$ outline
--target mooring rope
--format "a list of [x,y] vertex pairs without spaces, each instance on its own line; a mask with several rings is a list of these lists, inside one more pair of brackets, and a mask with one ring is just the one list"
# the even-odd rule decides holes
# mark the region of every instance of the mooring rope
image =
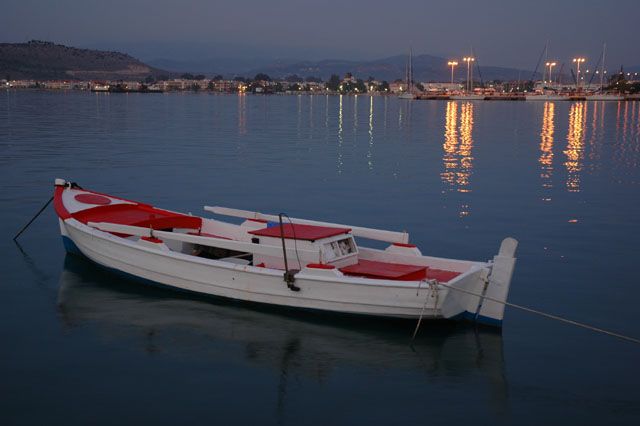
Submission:
[[432,292],[435,293],[436,301],[435,299],[434,310],[437,309],[438,299],[437,282],[434,278],[430,280],[421,280],[425,282],[429,285],[426,297],[415,329],[410,343],[412,345],[414,341],[420,326],[427,303]]
[[52,201],[53,201],[54,197],[53,195],[47,202],[38,212],[20,231],[18,234],[13,237],[13,241],[17,241],[17,239],[33,222],[46,208]]
[[508,306],[510,307],[528,312],[559,321],[580,327],[593,331],[608,335],[632,342],[636,343],[640,343],[640,339],[636,339],[613,332],[594,327],[589,325],[570,320],[557,316],[549,314],[529,308],[493,298],[472,292],[464,289],[453,287],[447,284],[441,283],[437,283],[440,285],[447,288],[465,293]]

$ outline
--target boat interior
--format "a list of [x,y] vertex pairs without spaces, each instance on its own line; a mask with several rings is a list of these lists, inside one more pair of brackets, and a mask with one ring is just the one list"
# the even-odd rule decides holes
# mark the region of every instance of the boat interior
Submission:
[[[407,243],[393,242],[384,250],[358,247],[351,227],[314,222],[310,224],[273,222],[261,219],[247,218],[240,224],[188,215],[159,209],[149,205],[83,191],[69,190],[64,204],[72,217],[83,223],[145,246],[163,249],[203,258],[219,260],[236,264],[279,270],[310,268],[337,269],[346,276],[385,280],[416,281],[427,279],[435,279],[440,282],[451,281],[481,262],[465,261],[424,256],[416,246]],[[376,234],[359,231],[361,236],[379,239]]]

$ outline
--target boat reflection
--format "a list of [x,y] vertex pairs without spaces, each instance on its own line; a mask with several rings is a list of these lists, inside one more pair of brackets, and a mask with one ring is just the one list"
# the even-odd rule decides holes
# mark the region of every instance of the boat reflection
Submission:
[[[105,272],[86,260],[68,254],[61,274],[58,301],[59,317],[66,327],[94,326],[103,336],[112,341],[134,342],[150,354],[190,356],[218,361],[231,360],[274,370],[285,377],[300,376],[320,383],[347,368],[353,367],[377,373],[418,373],[417,377],[442,377],[445,381],[455,377],[469,377],[475,381],[481,375],[487,383],[486,397],[492,409],[505,410],[507,401],[507,384],[504,375],[503,345],[500,333],[478,329],[459,323],[423,324],[413,347],[408,346],[415,323],[339,317],[301,312],[250,307],[242,304],[192,297],[142,285]],[[237,353],[244,354],[244,359],[237,359]]]
[[[554,122],[554,116],[555,102],[545,102],[543,117],[542,129],[540,134],[541,138],[540,148],[541,154],[538,160],[541,166],[541,172],[540,176],[542,180],[542,185],[543,189],[548,188],[552,188],[553,160],[554,152],[553,154],[554,133],[555,129]],[[551,201],[551,199],[548,195],[544,195],[543,201]]]

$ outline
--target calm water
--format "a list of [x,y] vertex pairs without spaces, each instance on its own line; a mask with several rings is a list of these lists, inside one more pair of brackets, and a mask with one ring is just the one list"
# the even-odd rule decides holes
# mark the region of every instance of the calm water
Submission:
[[501,334],[459,324],[423,324],[413,350],[408,346],[414,324],[356,320],[250,307],[145,287],[104,272],[86,261],[64,254],[54,211],[50,206],[15,244],[10,240],[52,195],[54,177],[75,181],[84,187],[181,211],[201,213],[203,205],[218,205],[406,231],[425,254],[482,260],[493,257],[503,237],[514,236],[521,243],[509,301],[639,338],[637,264],[640,260],[640,103],[574,103],[402,101],[380,97],[181,95],[145,95],[31,92],[0,92],[0,251],[3,261],[0,307],[0,424],[285,424],[607,424],[635,424],[640,414],[640,346],[508,308]]

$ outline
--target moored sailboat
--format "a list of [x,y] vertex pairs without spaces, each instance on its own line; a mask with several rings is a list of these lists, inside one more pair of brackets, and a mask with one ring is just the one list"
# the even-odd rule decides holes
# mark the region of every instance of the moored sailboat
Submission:
[[410,100],[417,99],[414,93],[413,84],[413,79],[412,56],[412,48],[410,48],[409,54],[407,59],[406,70],[406,80],[407,90],[397,96],[399,99]]
[[620,101],[624,100],[624,96],[619,93],[604,91],[604,76],[605,72],[604,65],[605,61],[606,43],[604,43],[603,46],[602,59],[602,63],[600,73],[600,90],[592,94],[587,95],[585,100],[598,101]]

